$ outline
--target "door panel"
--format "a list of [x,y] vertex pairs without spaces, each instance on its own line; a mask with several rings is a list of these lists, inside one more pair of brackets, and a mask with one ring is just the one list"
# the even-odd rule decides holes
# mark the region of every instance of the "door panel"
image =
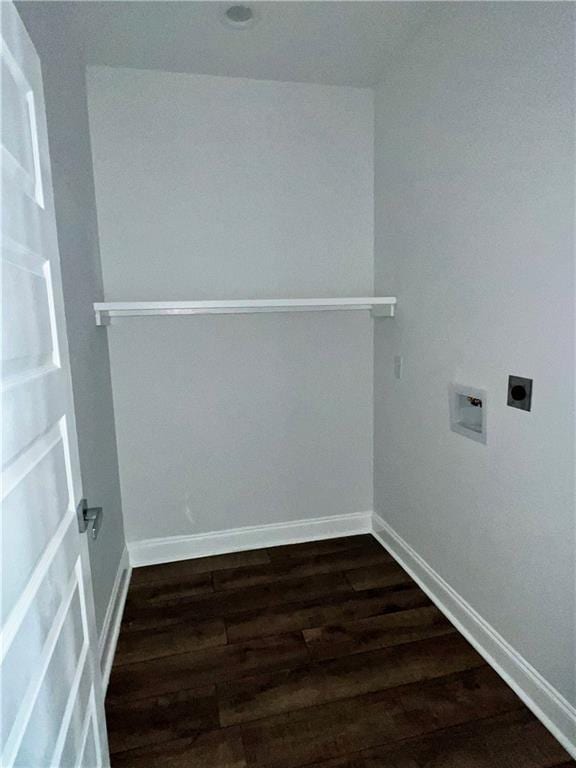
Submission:
[[104,716],[101,673],[96,657],[97,642],[86,538],[78,530],[76,511],[82,495],[65,326],[40,66],[36,53],[12,3],[1,3],[2,37],[0,55],[2,82],[2,219],[1,224],[2,270],[2,566],[0,659],[2,680],[1,704],[2,766],[95,768],[109,765]]
[[[61,525],[66,529],[75,518],[69,514],[71,482],[67,479],[65,449],[61,428],[59,424],[34,443],[31,450],[23,452],[4,474],[4,496],[2,508],[2,563],[10,562],[12,552],[22,553],[14,562],[9,579],[2,579],[2,620],[6,619],[32,576],[33,570]],[[38,509],[42,509],[42,523],[34,527],[30,526],[25,527],[18,524],[18,516],[23,507],[31,502]]]

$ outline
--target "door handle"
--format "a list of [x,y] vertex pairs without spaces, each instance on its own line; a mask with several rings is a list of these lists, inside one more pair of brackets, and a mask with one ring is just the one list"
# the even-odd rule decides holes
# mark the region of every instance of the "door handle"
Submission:
[[81,533],[85,533],[90,526],[90,535],[93,540],[96,540],[102,524],[103,516],[103,511],[102,507],[88,507],[88,503],[86,499],[81,499],[77,508],[77,515],[79,531]]

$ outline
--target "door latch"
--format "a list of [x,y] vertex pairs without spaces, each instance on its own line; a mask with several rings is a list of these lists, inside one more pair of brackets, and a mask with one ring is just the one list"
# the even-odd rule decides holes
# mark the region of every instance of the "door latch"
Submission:
[[90,526],[90,535],[93,540],[96,540],[102,523],[103,513],[102,507],[95,507],[89,508],[88,503],[86,499],[81,499],[77,508],[77,515],[79,531],[81,533],[85,533]]

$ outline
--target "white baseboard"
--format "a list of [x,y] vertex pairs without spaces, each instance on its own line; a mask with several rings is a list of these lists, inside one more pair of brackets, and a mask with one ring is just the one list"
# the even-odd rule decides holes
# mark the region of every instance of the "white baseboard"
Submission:
[[136,567],[239,551],[354,535],[372,532],[372,512],[363,512],[282,523],[253,526],[201,534],[152,539],[128,543],[131,567]]
[[106,691],[109,679],[117,643],[132,570],[129,560],[128,550],[126,546],[120,560],[105,616],[99,640],[99,655],[103,681],[104,691]]
[[576,758],[576,709],[551,685],[421,557],[379,515],[373,514],[373,534],[399,563],[413,578],[439,608],[523,701],[572,756]]

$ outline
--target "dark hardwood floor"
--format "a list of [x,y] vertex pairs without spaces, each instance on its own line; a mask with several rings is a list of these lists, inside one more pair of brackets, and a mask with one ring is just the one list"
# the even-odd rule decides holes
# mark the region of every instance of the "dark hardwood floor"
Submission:
[[219,556],[137,569],[133,574],[107,698],[107,715],[113,768],[299,768],[565,768],[576,765],[557,742],[371,536],[354,537]]

